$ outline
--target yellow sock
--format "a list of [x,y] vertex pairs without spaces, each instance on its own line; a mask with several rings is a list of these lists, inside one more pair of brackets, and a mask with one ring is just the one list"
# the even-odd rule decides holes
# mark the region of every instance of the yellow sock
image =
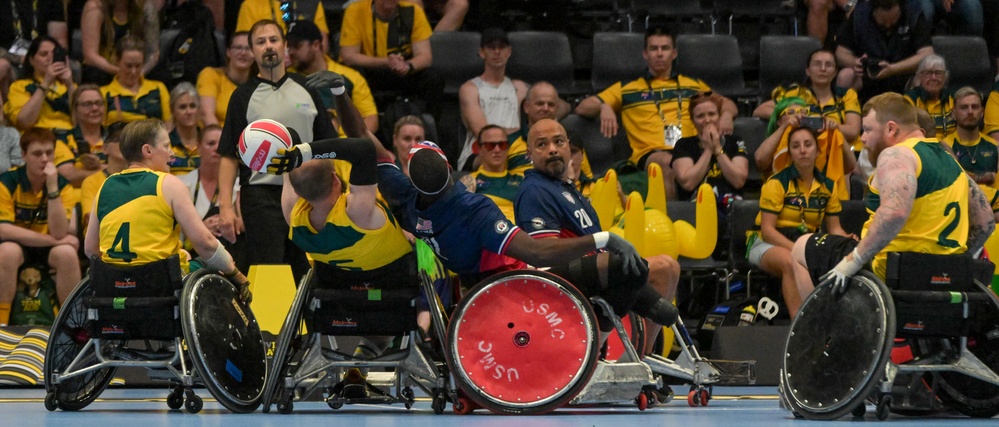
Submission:
[[11,303],[0,303],[0,325],[7,325],[9,322],[10,313],[11,309]]

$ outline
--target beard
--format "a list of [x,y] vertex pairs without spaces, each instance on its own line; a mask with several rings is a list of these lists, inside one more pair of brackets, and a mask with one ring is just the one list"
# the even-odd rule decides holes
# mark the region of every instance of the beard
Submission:
[[565,161],[560,157],[550,157],[544,160],[546,161],[541,169],[541,172],[553,178],[561,180],[565,176],[566,165]]
[[279,56],[277,52],[272,50],[268,50],[263,54],[262,59],[261,68],[274,68],[283,63],[283,59]]

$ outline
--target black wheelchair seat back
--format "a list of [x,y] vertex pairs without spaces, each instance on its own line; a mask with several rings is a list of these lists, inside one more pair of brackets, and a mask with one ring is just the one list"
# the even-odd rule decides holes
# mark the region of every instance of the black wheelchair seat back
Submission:
[[91,334],[108,339],[152,339],[169,340],[182,335],[178,308],[179,294],[183,287],[183,279],[178,256],[174,255],[166,259],[138,266],[119,267],[104,263],[98,258],[92,259],[90,274],[92,293],[85,298],[85,307],[96,310],[97,319],[91,323]]
[[314,284],[305,317],[310,329],[326,335],[399,335],[416,329],[416,299],[420,293],[419,281],[416,272],[416,258],[413,252],[385,266],[372,271],[353,271],[340,269],[321,262],[315,262],[313,278]]
[[968,334],[969,316],[974,316],[974,307],[981,305],[981,299],[971,301],[971,313],[965,314],[964,302],[969,299],[961,295],[980,293],[984,290],[975,281],[987,286],[991,281],[995,265],[987,260],[977,260],[968,254],[942,255],[908,252],[888,254],[886,272],[886,284],[891,291],[895,301],[898,336],[935,337],[945,337],[962,336]]

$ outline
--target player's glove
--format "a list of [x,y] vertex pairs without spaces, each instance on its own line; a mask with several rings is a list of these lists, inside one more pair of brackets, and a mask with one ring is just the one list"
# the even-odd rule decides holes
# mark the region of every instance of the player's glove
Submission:
[[[612,252],[617,254],[622,258],[623,266],[623,272],[628,275],[639,276],[643,274],[642,270],[647,268],[642,258],[632,244],[618,235],[606,232],[595,233],[594,238],[598,249],[605,248]],[[602,233],[607,234],[598,237]]]
[[345,80],[343,76],[337,73],[326,70],[314,73],[307,78],[306,84],[306,88],[318,90],[331,89],[334,95],[341,95],[345,90]]
[[250,290],[250,283],[243,273],[236,269],[235,269],[230,273],[225,276],[236,286],[239,293],[240,300],[245,304],[250,304],[252,300],[252,293]]
[[286,149],[279,148],[276,155],[271,160],[271,164],[267,166],[267,172],[276,175],[280,175],[288,173],[297,168],[305,161],[311,160],[312,156],[311,146],[307,143],[303,143]]
[[819,286],[830,285],[832,290],[835,294],[841,294],[845,292],[850,278],[863,268],[863,262],[855,248],[853,253],[846,256],[831,270],[819,278],[820,281]]

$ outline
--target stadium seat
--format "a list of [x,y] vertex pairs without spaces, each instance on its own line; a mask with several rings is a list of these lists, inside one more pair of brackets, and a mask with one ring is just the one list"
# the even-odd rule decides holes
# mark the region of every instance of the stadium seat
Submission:
[[69,57],[74,60],[82,62],[83,58],[82,47],[82,35],[81,30],[77,29],[73,31],[70,43],[70,48]]
[[622,127],[612,139],[606,138],[601,134],[599,120],[590,119],[574,114],[570,114],[561,121],[570,140],[583,143],[594,177],[602,176],[616,162],[630,157],[631,152],[626,133]]
[[641,32],[633,27],[644,15],[644,23],[647,29],[652,22],[664,20],[674,26],[679,33],[697,33],[708,29],[706,23],[710,22],[711,8],[702,7],[700,0],[631,0],[631,6],[628,15],[628,23],[629,31]]
[[593,60],[591,72],[591,82],[592,90],[597,93],[617,82],[626,82],[641,75],[647,67],[642,55],[644,48],[644,38],[642,34],[617,32],[599,32],[594,34],[593,41]]
[[792,34],[797,34],[796,9],[783,7],[787,0],[714,0],[714,14],[717,20],[727,21],[729,34],[733,34],[733,20],[742,17],[756,19],[761,24],[769,20],[780,19],[786,19],[791,26]]
[[742,138],[745,144],[745,149],[748,157],[749,169],[749,173],[747,179],[747,188],[751,182],[756,185],[762,185],[762,180],[761,173],[756,166],[754,158],[755,152],[766,138],[766,126],[764,122],[759,119],[748,117],[740,117],[735,119],[734,124],[734,134]]
[[483,62],[479,54],[480,34],[473,32],[439,32],[433,34],[430,40],[432,52],[436,52],[430,69],[445,80],[444,94],[456,95],[461,85],[466,81],[482,73],[483,69]]
[[753,199],[733,201],[728,218],[728,224],[730,228],[729,268],[735,273],[746,276],[746,288],[751,289],[753,275],[767,274],[749,262],[746,258],[747,247],[746,236],[747,232],[756,228],[756,218],[759,212],[759,200]]
[[561,97],[566,98],[572,95],[577,95],[581,93],[576,87],[574,80],[574,69],[568,37],[564,33],[532,31],[522,31],[508,33],[513,52],[508,63],[507,71],[509,75],[531,84],[541,81],[546,81],[555,86]]
[[991,72],[990,58],[984,39],[976,36],[933,36],[932,41],[934,52],[944,58],[950,75],[947,86],[954,90],[964,86],[971,86],[977,89],[980,93],[988,94],[993,82],[993,76]]
[[804,79],[808,57],[812,52],[821,48],[820,42],[816,38],[801,36],[763,36],[760,41],[760,56],[759,85],[761,99],[766,100],[770,98],[770,94],[775,87],[793,82],[798,83]]
[[869,219],[869,213],[867,212],[864,200],[849,200],[842,202],[842,210],[839,216],[841,227],[848,233],[852,233],[860,236],[864,223]]
[[678,71],[686,75],[704,80],[715,91],[733,99],[754,96],[755,92],[746,88],[743,75],[742,62],[737,38],[730,35],[719,35],[698,34],[694,35],[679,35],[677,42],[678,56],[676,60]]

